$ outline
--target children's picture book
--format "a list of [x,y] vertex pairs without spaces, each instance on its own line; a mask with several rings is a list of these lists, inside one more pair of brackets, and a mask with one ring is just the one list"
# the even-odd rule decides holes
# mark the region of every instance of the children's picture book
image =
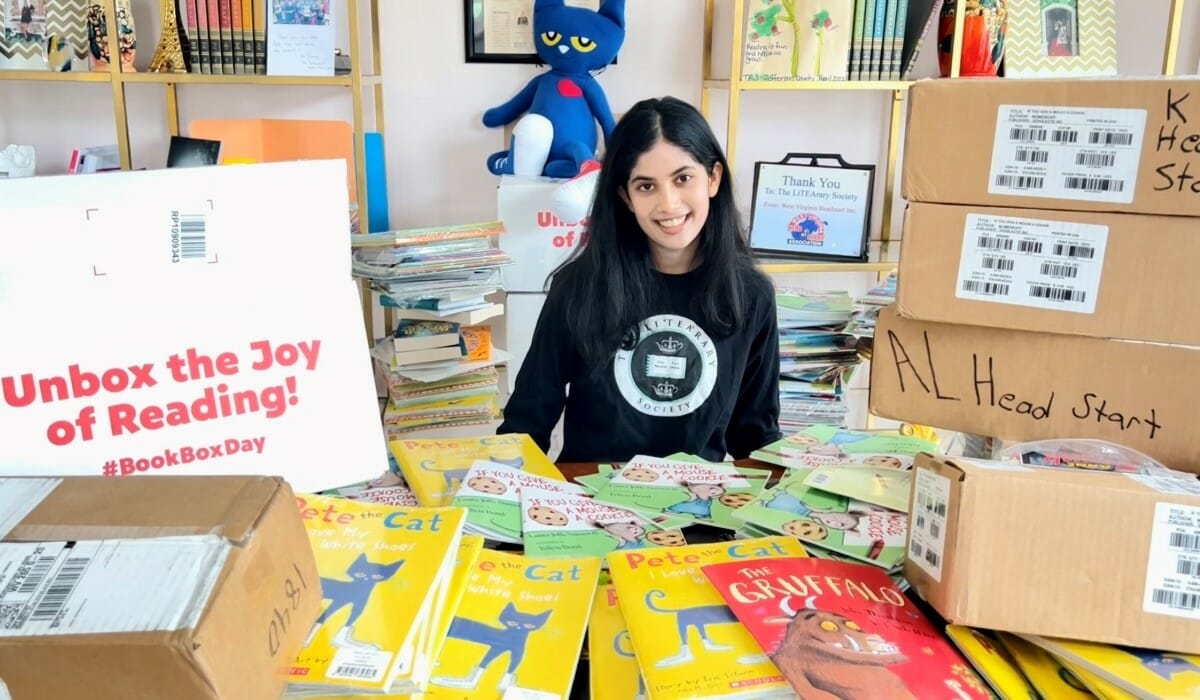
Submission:
[[860,464],[868,466],[901,469],[910,469],[915,455],[921,452],[940,453],[937,443],[915,436],[902,435],[894,431],[853,430],[824,425],[815,425],[789,435],[756,451],[752,456],[770,463],[789,468],[815,467],[842,464]]
[[290,669],[290,692],[311,694],[323,691],[413,692],[429,678],[413,676],[412,670],[423,662],[417,655],[424,630],[433,624],[451,578],[467,512],[456,508],[421,508],[399,509],[336,497],[304,494],[297,496],[298,507],[314,551],[321,578],[318,586],[327,602]]
[[756,499],[735,511],[734,517],[756,526],[796,537],[805,542],[890,570],[902,562],[907,538],[908,515],[805,485],[811,470],[798,468],[787,472],[775,486],[762,492]]
[[1200,655],[1179,654],[1088,642],[1021,634],[1025,640],[1043,649],[1063,662],[1092,673],[1136,698],[1179,698],[1200,697]]
[[450,504],[468,509],[467,526],[471,531],[499,541],[518,543],[522,542],[522,510],[520,493],[523,488],[532,487],[549,492],[582,493],[582,488],[569,482],[553,480],[525,472],[518,468],[493,462],[481,460],[474,462]]
[[610,583],[601,585],[597,590],[589,622],[587,637],[590,700],[647,700],[646,689],[624,618],[621,612],[615,586]]
[[633,511],[602,502],[582,492],[552,491],[527,485],[520,488],[522,538],[525,554],[532,556],[556,557],[567,556],[605,556],[608,552],[667,546],[682,546],[688,543],[680,529],[664,529]]
[[613,552],[606,559],[636,657],[644,676],[648,697],[654,700],[677,700],[711,698],[756,700],[790,694],[790,686],[758,646],[746,627],[740,624],[719,592],[709,583],[702,570],[704,565],[725,562],[759,563],[775,557],[805,557],[804,549],[794,537],[773,537],[666,548]]
[[1008,651],[990,631],[977,629],[965,626],[950,624],[945,627],[946,636],[971,663],[975,670],[988,684],[998,697],[1008,700],[1040,700],[1041,696],[1025,676]]
[[909,496],[911,489],[912,472],[908,470],[846,465],[814,468],[802,483],[811,487],[896,511],[908,513],[909,508]]
[[879,569],[865,565],[799,557],[783,557],[758,561],[735,561],[703,565],[702,571],[800,698],[836,697],[842,700],[926,700],[938,698],[961,698],[965,700],[991,700],[989,689],[924,614]]
[[854,16],[854,0],[763,0],[763,2],[747,3],[748,13],[742,73],[744,80],[846,80]]
[[666,529],[694,523],[702,523],[733,530],[740,524],[731,515],[736,509],[749,502],[764,489],[769,473],[767,469],[748,474],[728,463],[705,463],[653,457],[637,456],[630,460],[596,492],[596,500],[627,508],[649,516]]
[[996,637],[1006,650],[1041,698],[1060,700],[1091,700],[1095,697],[1088,688],[1056,659],[1043,649],[1018,636],[998,631]]
[[444,506],[450,502],[473,463],[482,460],[508,465],[545,478],[561,481],[566,480],[554,464],[527,434],[505,434],[458,438],[407,438],[392,440],[388,444],[400,472],[423,506]]
[[600,560],[594,557],[547,559],[488,549],[482,551],[468,580],[465,593],[450,626],[433,675],[430,697],[460,700],[497,700],[502,697],[532,698],[569,697],[589,620],[600,571]]
[[[450,624],[460,605],[466,590],[467,582],[484,547],[484,538],[477,535],[463,534],[460,540],[448,585],[443,587],[444,595],[435,601],[435,608],[429,625],[424,628],[424,634],[419,641],[418,661],[414,664],[410,676],[420,679],[426,689],[435,663],[444,645]],[[398,679],[393,685],[393,690],[397,689],[401,682],[409,679]],[[402,687],[416,688],[411,683]]]
[[384,472],[380,476],[373,479],[322,491],[320,495],[336,496],[353,500],[360,500],[382,505],[403,506],[419,506],[416,496],[397,473],[389,470]]

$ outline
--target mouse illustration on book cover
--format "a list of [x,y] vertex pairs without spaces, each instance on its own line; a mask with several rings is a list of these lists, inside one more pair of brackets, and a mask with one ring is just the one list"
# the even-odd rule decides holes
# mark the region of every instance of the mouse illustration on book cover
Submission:
[[406,561],[401,560],[388,564],[377,563],[369,560],[365,554],[360,554],[349,566],[345,573],[348,579],[321,577],[321,585],[324,599],[332,601],[322,611],[305,641],[305,647],[309,646],[326,621],[346,606],[350,607],[349,615],[332,639],[331,645],[340,648],[353,648],[369,650],[379,650],[376,645],[360,641],[353,637],[354,626],[366,608],[369,600],[377,585],[392,578]]

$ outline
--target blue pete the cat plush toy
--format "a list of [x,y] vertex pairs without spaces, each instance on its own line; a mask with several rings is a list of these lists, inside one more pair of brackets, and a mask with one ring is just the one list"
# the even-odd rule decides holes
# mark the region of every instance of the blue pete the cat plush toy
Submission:
[[625,36],[625,0],[603,0],[597,11],[566,5],[565,0],[535,0],[532,27],[537,54],[550,70],[537,76],[509,101],[485,111],[482,123],[488,127],[500,127],[516,121],[509,149],[492,154],[487,161],[488,170],[496,175],[545,176],[553,178],[572,178],[579,174],[584,163],[595,158],[598,140],[595,123],[599,123],[606,142],[615,124],[605,93],[592,73],[609,65],[617,55]]

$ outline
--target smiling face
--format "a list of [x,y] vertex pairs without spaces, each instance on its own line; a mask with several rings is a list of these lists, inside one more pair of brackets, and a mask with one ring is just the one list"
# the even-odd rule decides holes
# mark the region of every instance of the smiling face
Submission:
[[699,238],[709,214],[709,200],[716,195],[722,176],[721,164],[715,164],[711,174],[689,152],[672,143],[661,139],[639,157],[621,194],[642,230],[648,238],[653,262],[659,271],[671,274],[687,272],[695,266]]

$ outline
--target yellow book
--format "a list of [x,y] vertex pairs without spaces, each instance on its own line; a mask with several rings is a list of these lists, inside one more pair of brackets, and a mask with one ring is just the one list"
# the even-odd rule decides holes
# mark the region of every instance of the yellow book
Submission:
[[320,587],[326,604],[290,670],[289,692],[305,694],[354,691],[360,693],[411,692],[428,682],[417,670],[420,642],[453,571],[465,519],[464,508],[398,508],[328,496],[301,494],[296,499],[321,574]]
[[1072,667],[1085,670],[1133,697],[1144,698],[1185,698],[1200,697],[1200,656],[1138,649],[1095,643],[1029,635],[1020,635],[1028,641],[1040,647]]
[[389,448],[401,472],[423,506],[446,506],[475,460],[486,460],[517,467],[534,474],[559,481],[566,481],[554,464],[527,434],[504,434],[455,439],[430,439],[400,438],[389,441]]
[[436,660],[444,644],[450,623],[461,602],[471,572],[483,548],[484,539],[478,535],[462,534],[448,584],[442,587],[434,602],[432,613],[419,641],[419,650],[411,672],[407,677],[395,679],[391,691],[403,689],[420,690],[426,689]]
[[621,613],[615,586],[603,583],[598,589],[593,605],[587,636],[588,644],[590,700],[646,700],[645,687],[624,619]]
[[746,628],[742,626],[700,568],[707,564],[784,556],[806,557],[804,547],[793,537],[777,536],[727,542],[614,552],[606,558],[650,700],[681,700],[695,698],[739,698],[756,699],[793,696],[791,688]]
[[1101,676],[1083,667],[1067,663],[1063,665],[1072,673],[1100,700],[1138,700],[1138,697],[1123,690]]
[[1012,657],[1025,676],[1043,698],[1058,700],[1088,700],[1096,697],[1083,683],[1046,651],[1015,635],[1002,632],[995,635]]
[[1039,696],[1003,646],[986,632],[964,626],[951,624],[946,626],[946,635],[971,663],[992,689],[1003,700],[1039,700]]
[[600,568],[599,558],[543,559],[484,548],[467,583],[467,589],[447,633],[426,698],[464,700],[497,700],[515,697],[542,700],[565,700],[569,696],[587,627]]

